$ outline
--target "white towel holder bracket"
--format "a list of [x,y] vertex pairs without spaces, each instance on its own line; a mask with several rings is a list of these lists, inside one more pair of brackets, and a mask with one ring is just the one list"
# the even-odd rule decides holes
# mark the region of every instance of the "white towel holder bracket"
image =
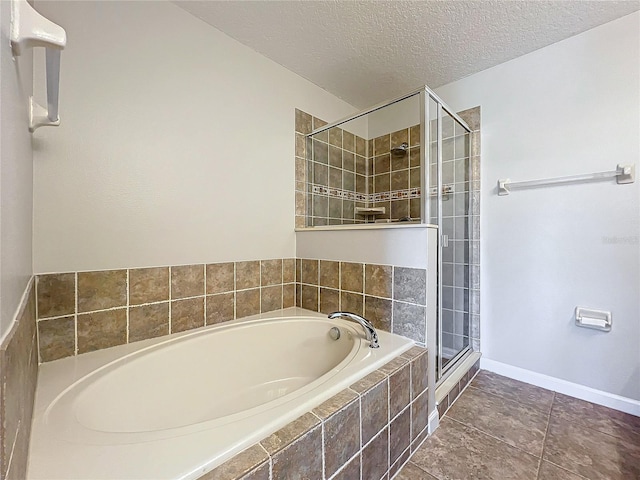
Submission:
[[12,0],[10,37],[13,55],[20,56],[26,49],[38,47],[46,47],[47,95],[47,108],[43,107],[33,100],[33,95],[29,99],[29,131],[33,131],[41,126],[58,126],[60,122],[58,111],[60,64],[60,52],[66,45],[66,33],[64,29],[41,15],[25,0]]

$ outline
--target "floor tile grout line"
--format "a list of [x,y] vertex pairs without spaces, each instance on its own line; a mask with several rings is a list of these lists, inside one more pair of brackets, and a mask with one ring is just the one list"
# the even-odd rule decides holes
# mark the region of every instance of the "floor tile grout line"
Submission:
[[464,423],[453,418],[449,416],[448,418],[453,421],[465,427],[469,428],[478,432],[486,436],[496,440],[503,444],[515,449],[532,457],[536,458],[540,458],[540,457],[525,450],[520,447],[516,447],[501,439],[478,428]]
[[553,409],[553,405],[555,401],[555,391],[552,396],[551,407],[549,408],[549,412],[547,416],[547,422],[543,439],[542,449],[540,457],[538,464],[538,469],[536,477],[539,480],[540,474],[546,446],[547,439],[550,423],[551,416]]
[[[466,391],[468,387],[478,390],[486,394],[491,396],[513,404],[514,403],[520,405],[541,415],[549,417],[551,409],[549,409],[549,414],[544,411],[533,408],[529,405],[514,399],[506,398],[502,396],[488,391],[474,386],[470,384],[468,384],[464,391]],[[456,401],[462,395],[462,391],[456,398]]]
[[415,462],[412,461],[411,458],[410,458],[407,463],[411,463],[420,470],[437,479],[438,480],[447,480],[443,478],[430,472],[420,465]]
[[582,479],[586,480],[590,480],[589,477],[586,477],[583,475],[573,471],[565,467],[548,460],[544,460],[544,462],[551,464],[560,469],[566,472],[581,478]]

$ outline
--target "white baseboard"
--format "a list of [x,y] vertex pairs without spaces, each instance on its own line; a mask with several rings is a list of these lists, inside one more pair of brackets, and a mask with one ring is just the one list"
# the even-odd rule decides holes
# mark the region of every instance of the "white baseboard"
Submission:
[[486,370],[517,380],[597,404],[634,415],[640,416],[640,401],[624,397],[560,379],[510,365],[482,357],[480,365],[482,369]]

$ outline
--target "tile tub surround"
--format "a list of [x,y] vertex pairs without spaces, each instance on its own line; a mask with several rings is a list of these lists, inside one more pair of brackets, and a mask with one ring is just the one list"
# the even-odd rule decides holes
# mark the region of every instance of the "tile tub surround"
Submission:
[[183,331],[255,314],[295,306],[295,258],[277,259],[101,271],[61,273],[38,275],[36,281],[38,347],[40,363],[109,347]]
[[18,311],[17,320],[3,341],[0,349],[0,478],[10,480],[20,480],[26,478],[27,460],[33,408],[38,369],[36,333],[35,294],[34,282],[30,282],[21,305]]
[[247,449],[203,476],[198,480],[286,480],[295,478],[318,479],[379,479],[393,476],[427,436],[426,382],[423,376],[427,360],[426,351],[418,346],[411,349],[260,442]]
[[564,479],[569,480],[592,479],[623,480],[640,478],[640,418],[494,374],[483,370],[475,377],[442,419],[439,428],[416,452],[397,478],[403,479],[436,478],[512,478],[538,480]]
[[297,259],[296,306],[327,314],[339,310],[352,312],[364,316],[373,323],[376,328],[407,337],[422,345],[426,343],[426,270],[396,266],[332,261],[312,259]]

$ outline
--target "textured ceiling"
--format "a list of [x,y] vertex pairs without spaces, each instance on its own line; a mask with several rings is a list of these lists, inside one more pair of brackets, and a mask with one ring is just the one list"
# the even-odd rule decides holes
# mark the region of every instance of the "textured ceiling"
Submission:
[[329,1],[175,1],[176,4],[235,39],[355,106],[363,108],[404,93],[425,84],[435,88],[567,38],[640,9],[640,1],[541,0]]

